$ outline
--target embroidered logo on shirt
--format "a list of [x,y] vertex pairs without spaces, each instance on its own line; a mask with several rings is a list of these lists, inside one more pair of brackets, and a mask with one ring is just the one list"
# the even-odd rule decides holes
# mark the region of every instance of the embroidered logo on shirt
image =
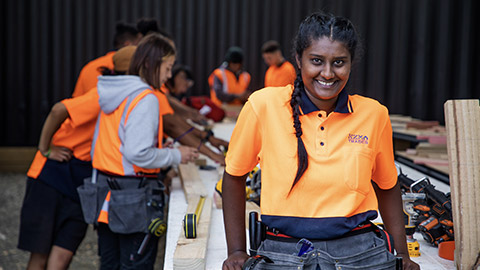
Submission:
[[363,135],[355,134],[349,134],[348,136],[348,140],[350,143],[367,144],[368,144],[368,140],[369,140],[367,136]]

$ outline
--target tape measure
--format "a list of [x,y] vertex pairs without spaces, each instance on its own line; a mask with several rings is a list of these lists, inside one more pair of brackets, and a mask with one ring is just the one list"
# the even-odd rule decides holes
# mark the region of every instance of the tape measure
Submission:
[[201,196],[196,208],[196,209],[194,214],[186,214],[183,221],[184,231],[185,237],[188,238],[196,238],[197,234],[197,229],[196,229],[203,207],[205,201],[205,197]]
[[150,224],[148,228],[149,233],[156,236],[156,237],[160,237],[166,234],[167,224],[160,218],[155,218]]

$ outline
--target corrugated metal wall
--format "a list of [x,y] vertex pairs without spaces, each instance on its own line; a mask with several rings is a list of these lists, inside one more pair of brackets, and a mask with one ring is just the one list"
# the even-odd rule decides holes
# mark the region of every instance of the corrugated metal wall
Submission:
[[192,67],[196,81],[193,94],[208,94],[206,79],[211,71],[221,63],[226,49],[232,45],[242,46],[246,54],[245,68],[252,74],[252,89],[261,88],[266,68],[259,50],[264,41],[275,38],[284,46],[284,52],[290,60],[291,41],[302,18],[313,11],[321,9],[350,18],[357,27],[362,38],[365,52],[353,71],[349,87],[354,92],[375,98],[390,108],[390,112],[411,115],[422,119],[443,121],[443,103],[449,98],[480,98],[480,53],[478,1],[472,0],[457,1],[439,0],[372,0],[368,1],[352,0],[311,0],[305,1],[289,0],[57,0],[1,0],[0,52],[2,61],[0,68],[1,89],[0,98],[0,145],[36,145],[42,124],[50,108],[55,102],[70,96],[81,68],[86,63],[112,49],[112,40],[115,23],[119,21],[134,23],[141,17],[153,17],[158,19],[162,27],[174,35],[179,51],[178,60]]

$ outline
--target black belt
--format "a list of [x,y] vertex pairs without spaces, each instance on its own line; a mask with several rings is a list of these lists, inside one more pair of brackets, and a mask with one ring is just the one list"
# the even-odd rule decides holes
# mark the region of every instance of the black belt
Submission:
[[[369,222],[360,225],[343,235],[337,238],[331,239],[308,239],[311,241],[320,241],[331,240],[348,237],[376,231],[378,229],[377,226]],[[289,242],[297,242],[301,239],[280,233],[279,231],[273,228],[267,228],[266,237],[266,239],[278,241]]]
[[98,171],[98,173],[104,176],[112,178],[121,179],[136,179],[140,180],[144,178],[158,178],[159,176],[159,174],[147,174],[129,175],[120,175],[112,174],[102,171]]

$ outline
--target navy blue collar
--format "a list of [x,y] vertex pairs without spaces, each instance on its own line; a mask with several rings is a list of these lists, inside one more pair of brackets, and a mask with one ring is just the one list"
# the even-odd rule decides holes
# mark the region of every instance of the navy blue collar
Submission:
[[[334,112],[343,113],[349,113],[353,112],[353,109],[348,97],[349,96],[346,90],[342,90],[338,96],[337,103]],[[306,93],[304,89],[302,89],[301,94],[301,98],[302,102],[301,107],[303,114],[308,114],[312,112],[319,111],[319,110],[316,106],[309,98]]]

